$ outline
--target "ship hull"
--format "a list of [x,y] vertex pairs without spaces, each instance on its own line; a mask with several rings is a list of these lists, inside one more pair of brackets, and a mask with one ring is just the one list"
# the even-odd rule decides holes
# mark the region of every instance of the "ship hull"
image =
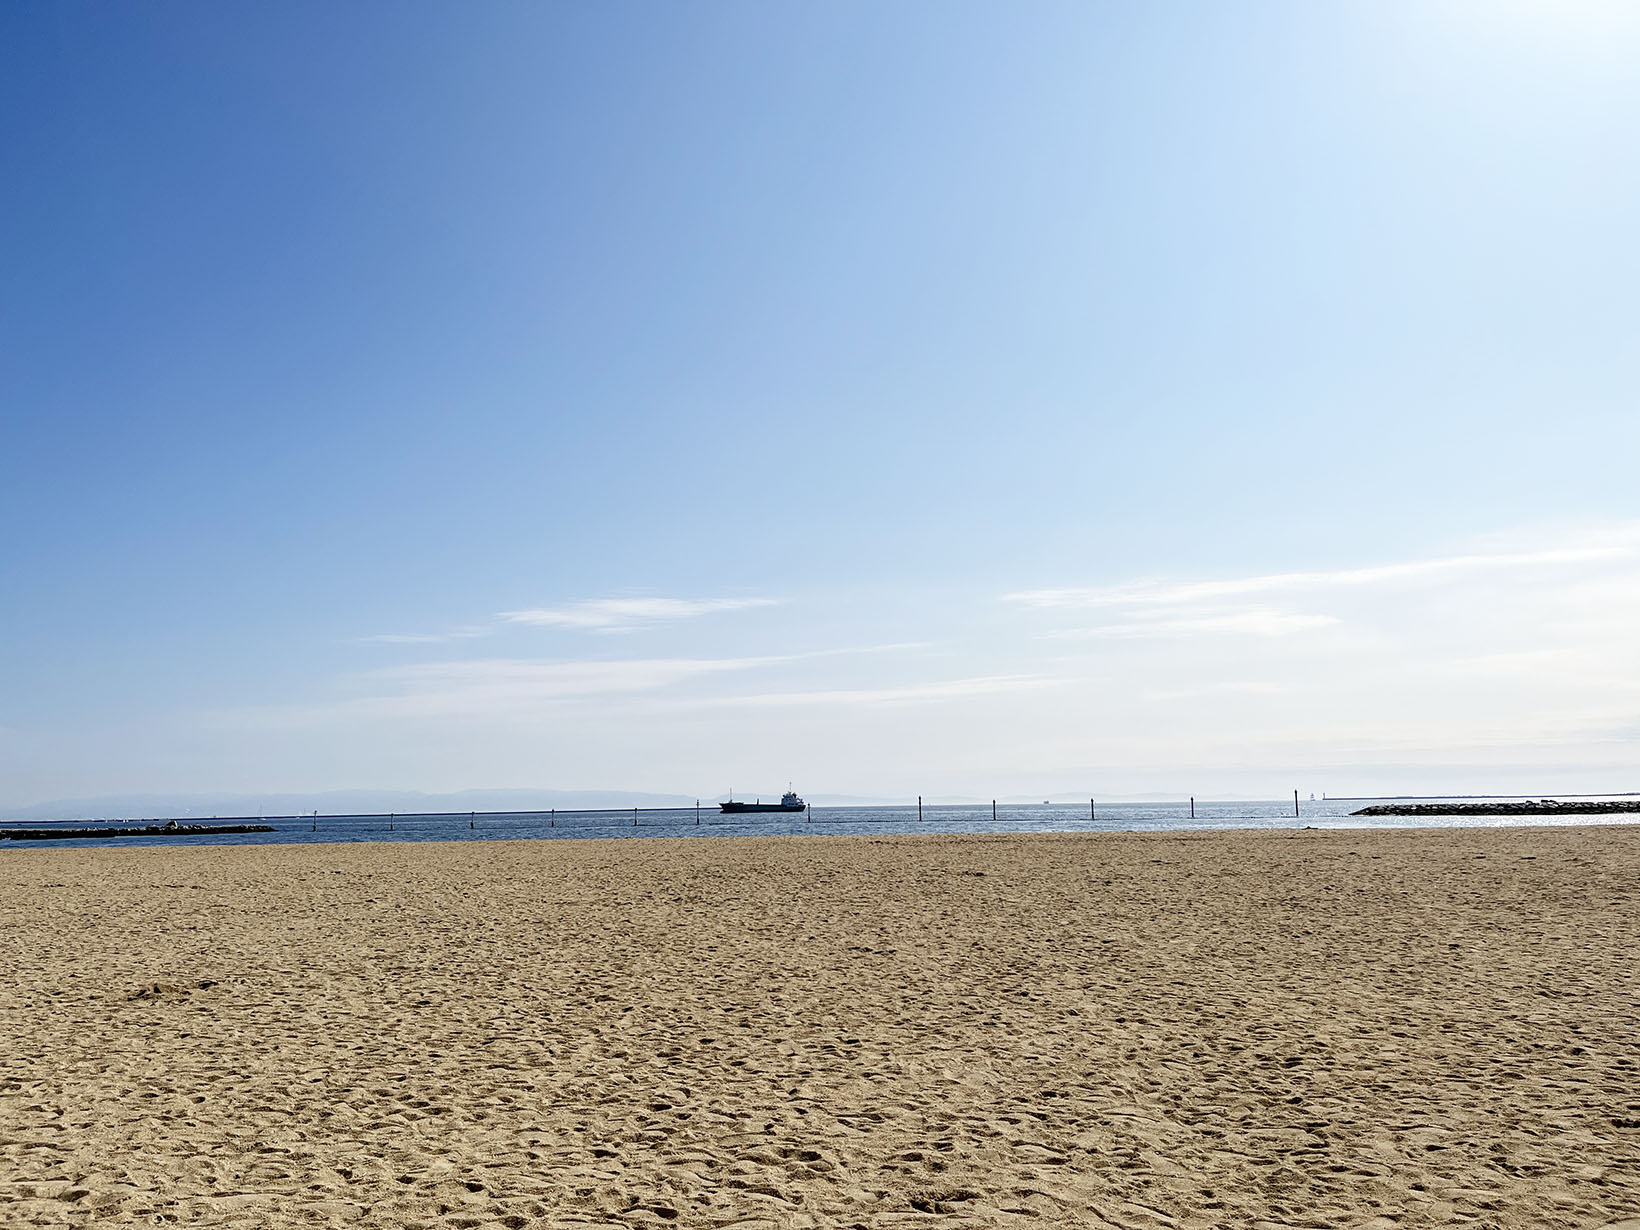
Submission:
[[762,813],[802,813],[806,808],[806,804],[772,804],[728,802],[720,804],[722,813],[727,814]]

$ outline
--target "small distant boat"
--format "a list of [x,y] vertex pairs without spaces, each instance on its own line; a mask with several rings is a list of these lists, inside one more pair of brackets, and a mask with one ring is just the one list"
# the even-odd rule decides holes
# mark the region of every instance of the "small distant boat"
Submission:
[[722,813],[729,814],[758,813],[804,812],[807,805],[795,792],[788,790],[782,797],[780,803],[762,804],[760,800],[753,803],[736,802],[732,800],[720,805]]

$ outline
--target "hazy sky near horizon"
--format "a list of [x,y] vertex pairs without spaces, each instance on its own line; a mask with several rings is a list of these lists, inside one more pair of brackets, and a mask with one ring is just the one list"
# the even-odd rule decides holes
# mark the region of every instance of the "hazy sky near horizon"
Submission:
[[514,787],[875,794],[1640,790],[1640,229],[1640,8],[1612,1],[1451,3],[700,5],[12,5],[0,10],[0,519],[0,805],[100,793]]

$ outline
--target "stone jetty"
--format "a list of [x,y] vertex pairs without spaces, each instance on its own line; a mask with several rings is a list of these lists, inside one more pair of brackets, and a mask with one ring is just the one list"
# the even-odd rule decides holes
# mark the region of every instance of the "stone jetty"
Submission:
[[1617,800],[1560,800],[1424,803],[1391,803],[1372,805],[1350,813],[1354,816],[1396,816],[1409,817],[1430,816],[1553,816],[1640,813],[1640,797]]
[[264,824],[185,824],[171,821],[164,824],[152,824],[136,827],[97,826],[68,828],[5,829],[0,832],[6,839],[23,841],[36,840],[87,839],[125,837],[163,837],[276,832],[275,827]]

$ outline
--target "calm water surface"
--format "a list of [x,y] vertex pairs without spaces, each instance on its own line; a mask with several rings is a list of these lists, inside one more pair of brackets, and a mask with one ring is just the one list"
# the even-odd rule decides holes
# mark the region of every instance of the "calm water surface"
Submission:
[[[1514,825],[1638,823],[1639,815],[1597,815],[1562,817],[1353,817],[1348,814],[1368,804],[1365,800],[1302,801],[1296,818],[1290,798],[1264,802],[1196,802],[1192,819],[1189,802],[1101,804],[1090,814],[1088,802],[1038,805],[1002,804],[993,821],[991,805],[925,806],[919,821],[917,806],[812,808],[810,813],[721,816],[714,805],[690,808],[610,812],[573,811],[460,815],[335,816],[267,818],[273,833],[0,842],[0,850],[92,846],[285,844],[326,842],[417,841],[784,835],[1138,831],[1323,828],[1505,827]],[[9,822],[0,826],[0,834],[7,828],[88,827],[92,822],[76,820],[59,822]],[[210,823],[209,818],[189,817],[181,823]],[[147,820],[107,821],[111,826]]]

